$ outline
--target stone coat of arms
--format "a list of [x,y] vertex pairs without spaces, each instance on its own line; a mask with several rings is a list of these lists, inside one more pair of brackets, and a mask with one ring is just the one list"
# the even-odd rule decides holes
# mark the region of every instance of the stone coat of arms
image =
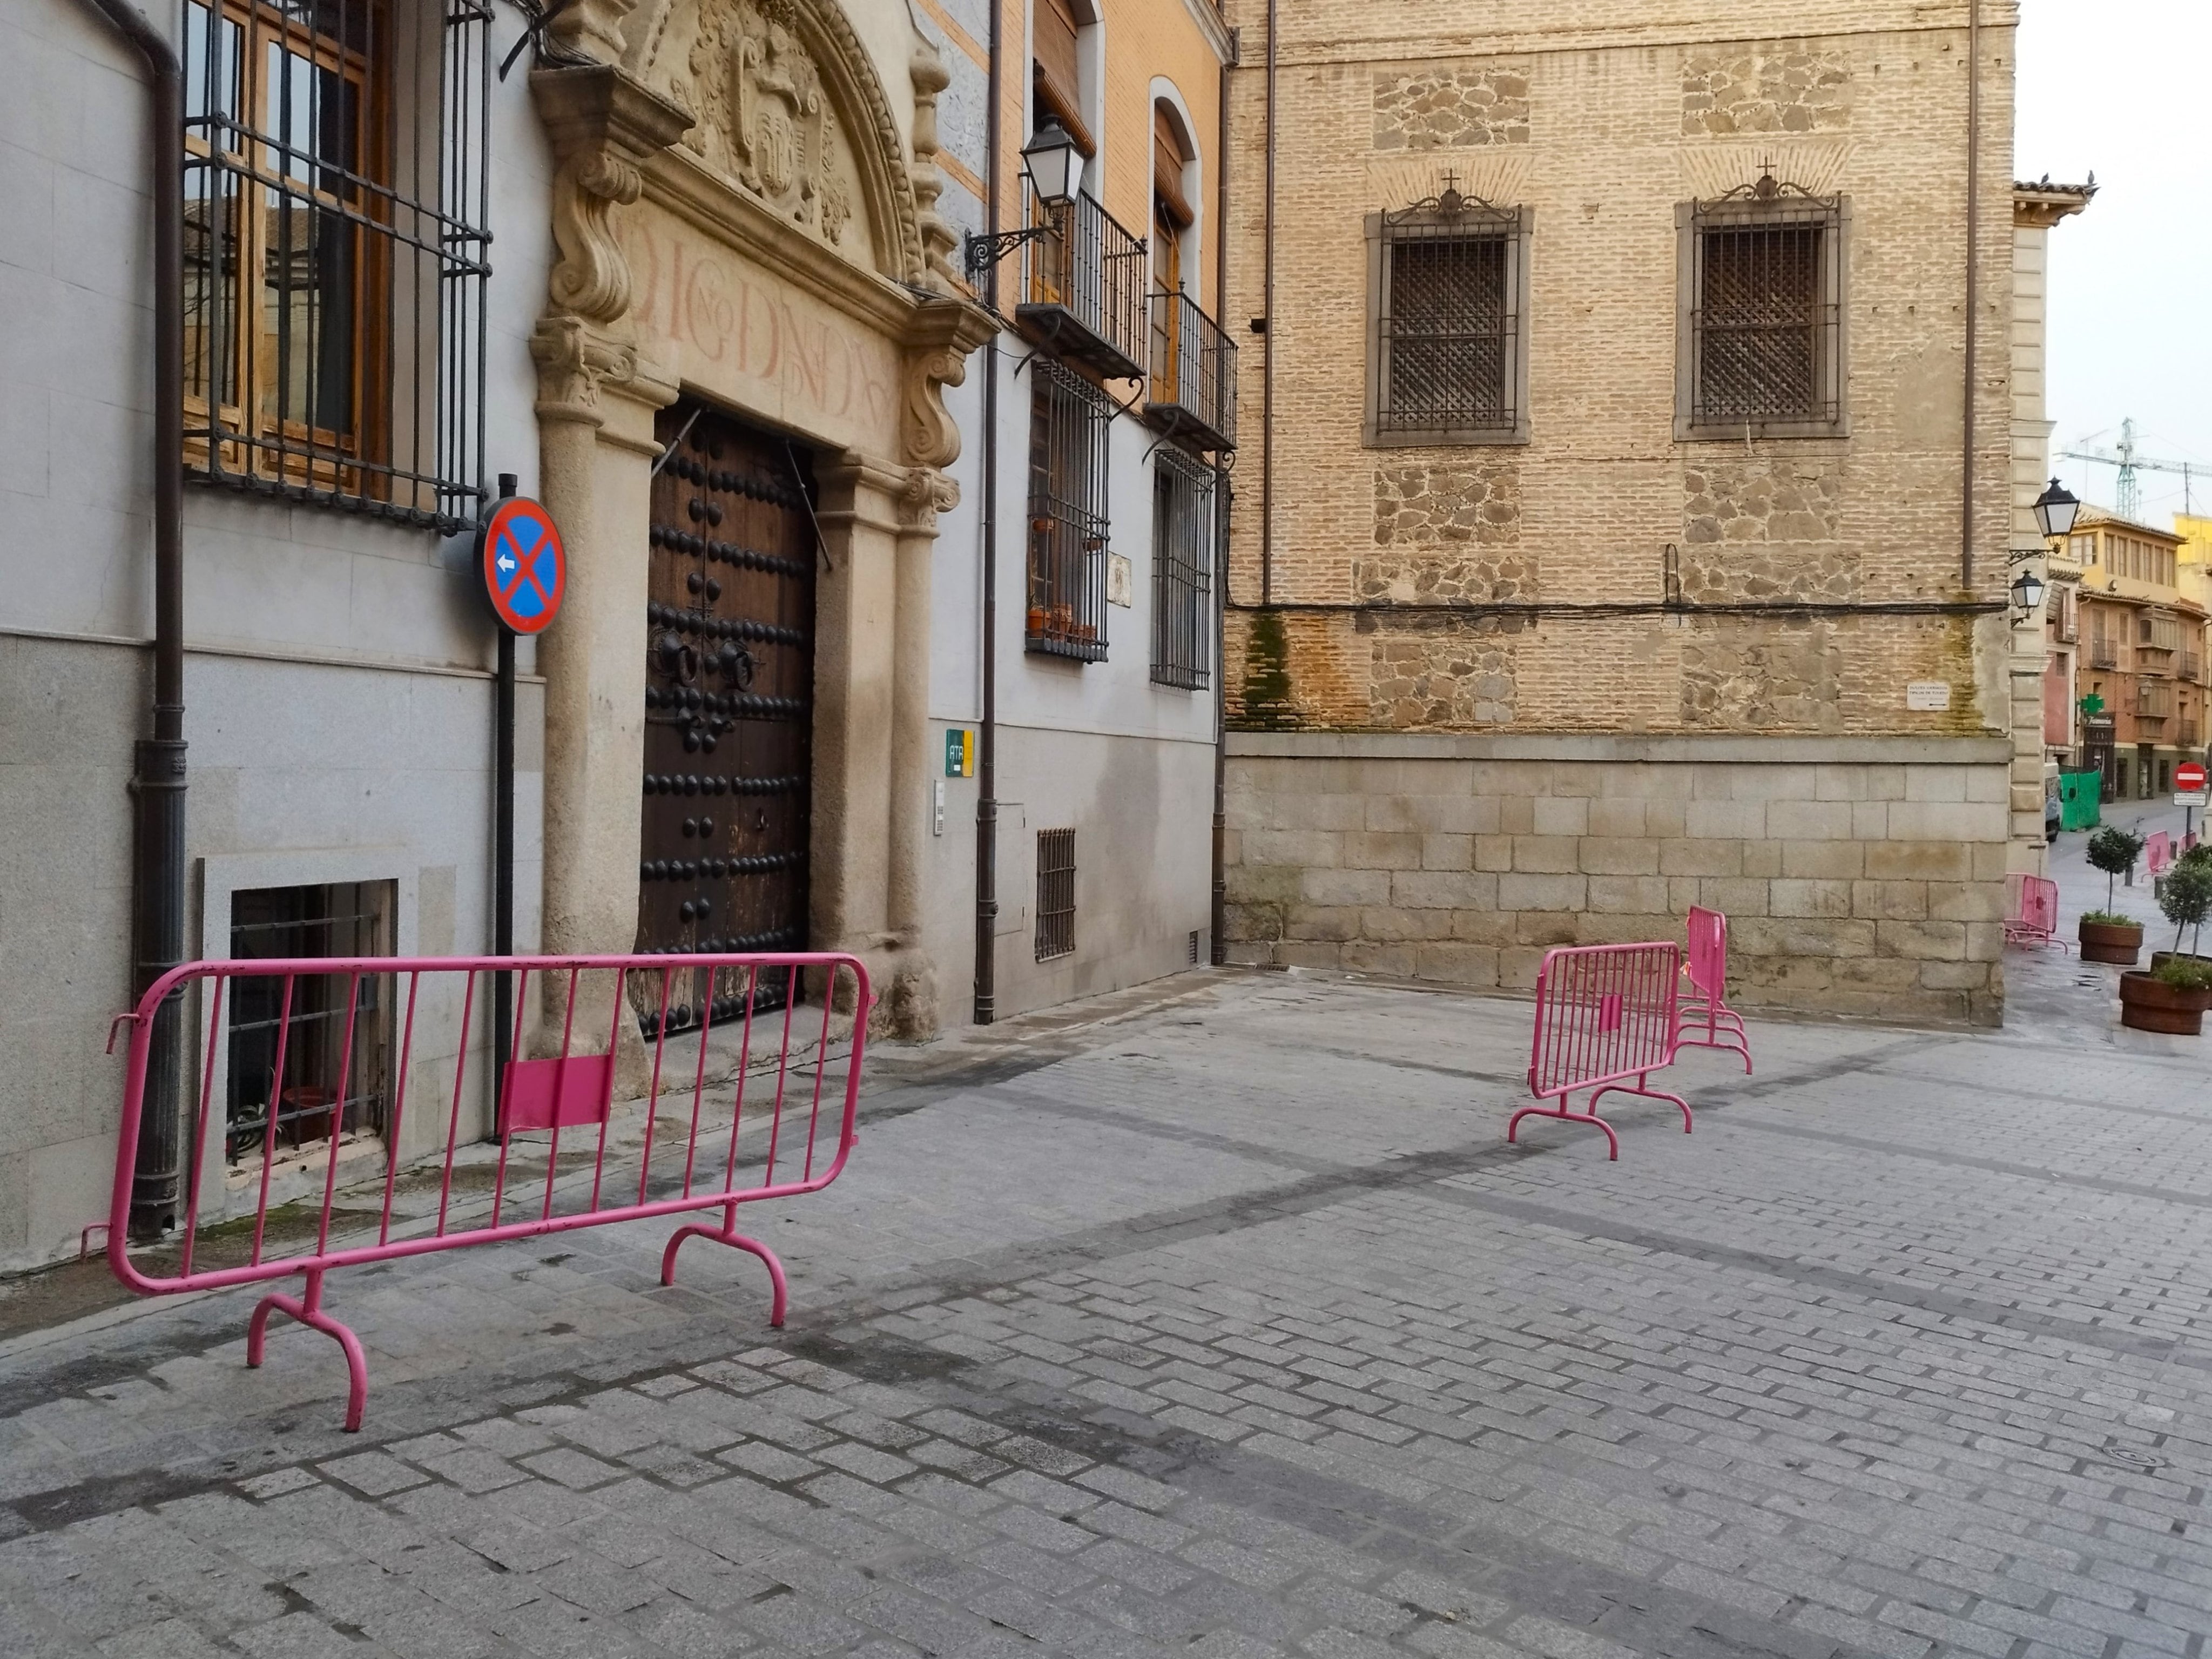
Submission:
[[837,243],[852,216],[850,196],[836,165],[836,133],[820,73],[798,38],[789,0],[709,0],[702,7],[689,63],[701,118],[684,141],[705,158],[783,216]]

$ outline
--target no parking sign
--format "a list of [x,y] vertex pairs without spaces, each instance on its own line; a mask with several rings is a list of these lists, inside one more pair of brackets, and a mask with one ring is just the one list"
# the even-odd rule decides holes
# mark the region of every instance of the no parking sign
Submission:
[[564,547],[551,516],[541,504],[527,498],[512,495],[500,501],[481,532],[484,582],[493,609],[504,626],[517,633],[534,635],[547,627],[557,614],[565,592],[566,564]]

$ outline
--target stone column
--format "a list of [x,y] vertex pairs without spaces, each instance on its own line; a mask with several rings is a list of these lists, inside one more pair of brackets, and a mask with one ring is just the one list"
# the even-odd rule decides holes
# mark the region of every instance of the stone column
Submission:
[[824,560],[817,581],[811,896],[814,948],[850,951],[867,961],[881,1006],[887,1007],[896,940],[890,917],[890,861],[884,836],[896,739],[893,730],[900,499],[907,483],[907,469],[852,451],[817,463]]
[[957,504],[957,486],[932,468],[917,466],[909,472],[901,499],[896,559],[891,701],[892,748],[886,830],[888,840],[887,926],[897,955],[888,998],[890,1030],[902,1040],[921,1040],[934,1034],[939,1021],[933,963],[923,944],[923,861],[930,806],[927,793],[935,756],[929,741],[928,721],[932,564],[939,512]]
[[[550,953],[624,953],[635,945],[641,817],[651,467],[658,453],[653,414],[678,394],[672,376],[641,356],[628,317],[632,283],[610,216],[640,196],[641,160],[680,138],[692,118],[611,65],[589,65],[534,72],[531,88],[558,161],[552,190],[552,228],[558,256],[548,278],[549,302],[530,342],[538,371],[542,496],[561,529],[569,564],[562,611],[541,638],[538,659],[545,677],[544,949]],[[577,1050],[599,1048],[611,985],[579,990]],[[543,1010],[538,1049],[559,1042],[562,995],[556,985]],[[641,1064],[623,1066],[623,1084],[642,1088]]]

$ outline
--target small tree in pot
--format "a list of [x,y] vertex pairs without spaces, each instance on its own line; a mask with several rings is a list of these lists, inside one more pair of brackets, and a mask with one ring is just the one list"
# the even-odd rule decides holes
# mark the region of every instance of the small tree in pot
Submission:
[[2172,952],[2154,953],[2153,969],[2160,965],[2160,957],[2180,956],[2184,930],[2192,930],[2191,953],[2201,959],[2203,923],[2212,915],[2212,860],[2197,859],[2193,854],[2179,862],[2166,878],[2160,893],[2160,906],[2166,920],[2176,924],[2176,933]]
[[2143,836],[2108,824],[2089,839],[2086,850],[2090,865],[2108,876],[2108,908],[2106,911],[2084,913],[2078,931],[2082,959],[2132,967],[2139,957],[2142,939],[2142,925],[2109,909],[2116,901],[2116,884],[2119,876],[2131,872],[2145,842]]

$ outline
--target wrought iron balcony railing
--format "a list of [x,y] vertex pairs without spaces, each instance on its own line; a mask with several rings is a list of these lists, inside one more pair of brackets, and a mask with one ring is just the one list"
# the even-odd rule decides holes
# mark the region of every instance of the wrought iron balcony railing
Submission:
[[2117,645],[2106,638],[2095,638],[2089,646],[2087,654],[2093,666],[2106,669],[2116,669],[2118,665],[2118,652]]
[[2201,682],[2203,677],[2203,656],[2197,653],[2185,651],[2179,655],[2176,669],[2177,677],[2185,681],[2195,683]]
[[1024,245],[1023,274],[1016,310],[1016,320],[1060,356],[1082,362],[1109,380],[1139,379],[1144,372],[1146,242],[1127,230],[1085,192],[1057,205],[1047,204],[1031,191],[1028,202],[1028,223],[1042,233]]
[[2201,726],[2195,720],[2187,720],[2179,723],[2175,736],[2176,745],[2183,749],[2194,750],[2202,742]]
[[1145,417],[1163,431],[1188,434],[1202,450],[1224,451],[1236,447],[1236,345],[1218,325],[1183,291],[1158,288],[1152,292],[1151,307],[1151,371]]
[[2149,683],[2139,683],[2137,687],[2135,712],[2140,720],[2164,720],[2172,712],[2169,689],[2163,684]]

